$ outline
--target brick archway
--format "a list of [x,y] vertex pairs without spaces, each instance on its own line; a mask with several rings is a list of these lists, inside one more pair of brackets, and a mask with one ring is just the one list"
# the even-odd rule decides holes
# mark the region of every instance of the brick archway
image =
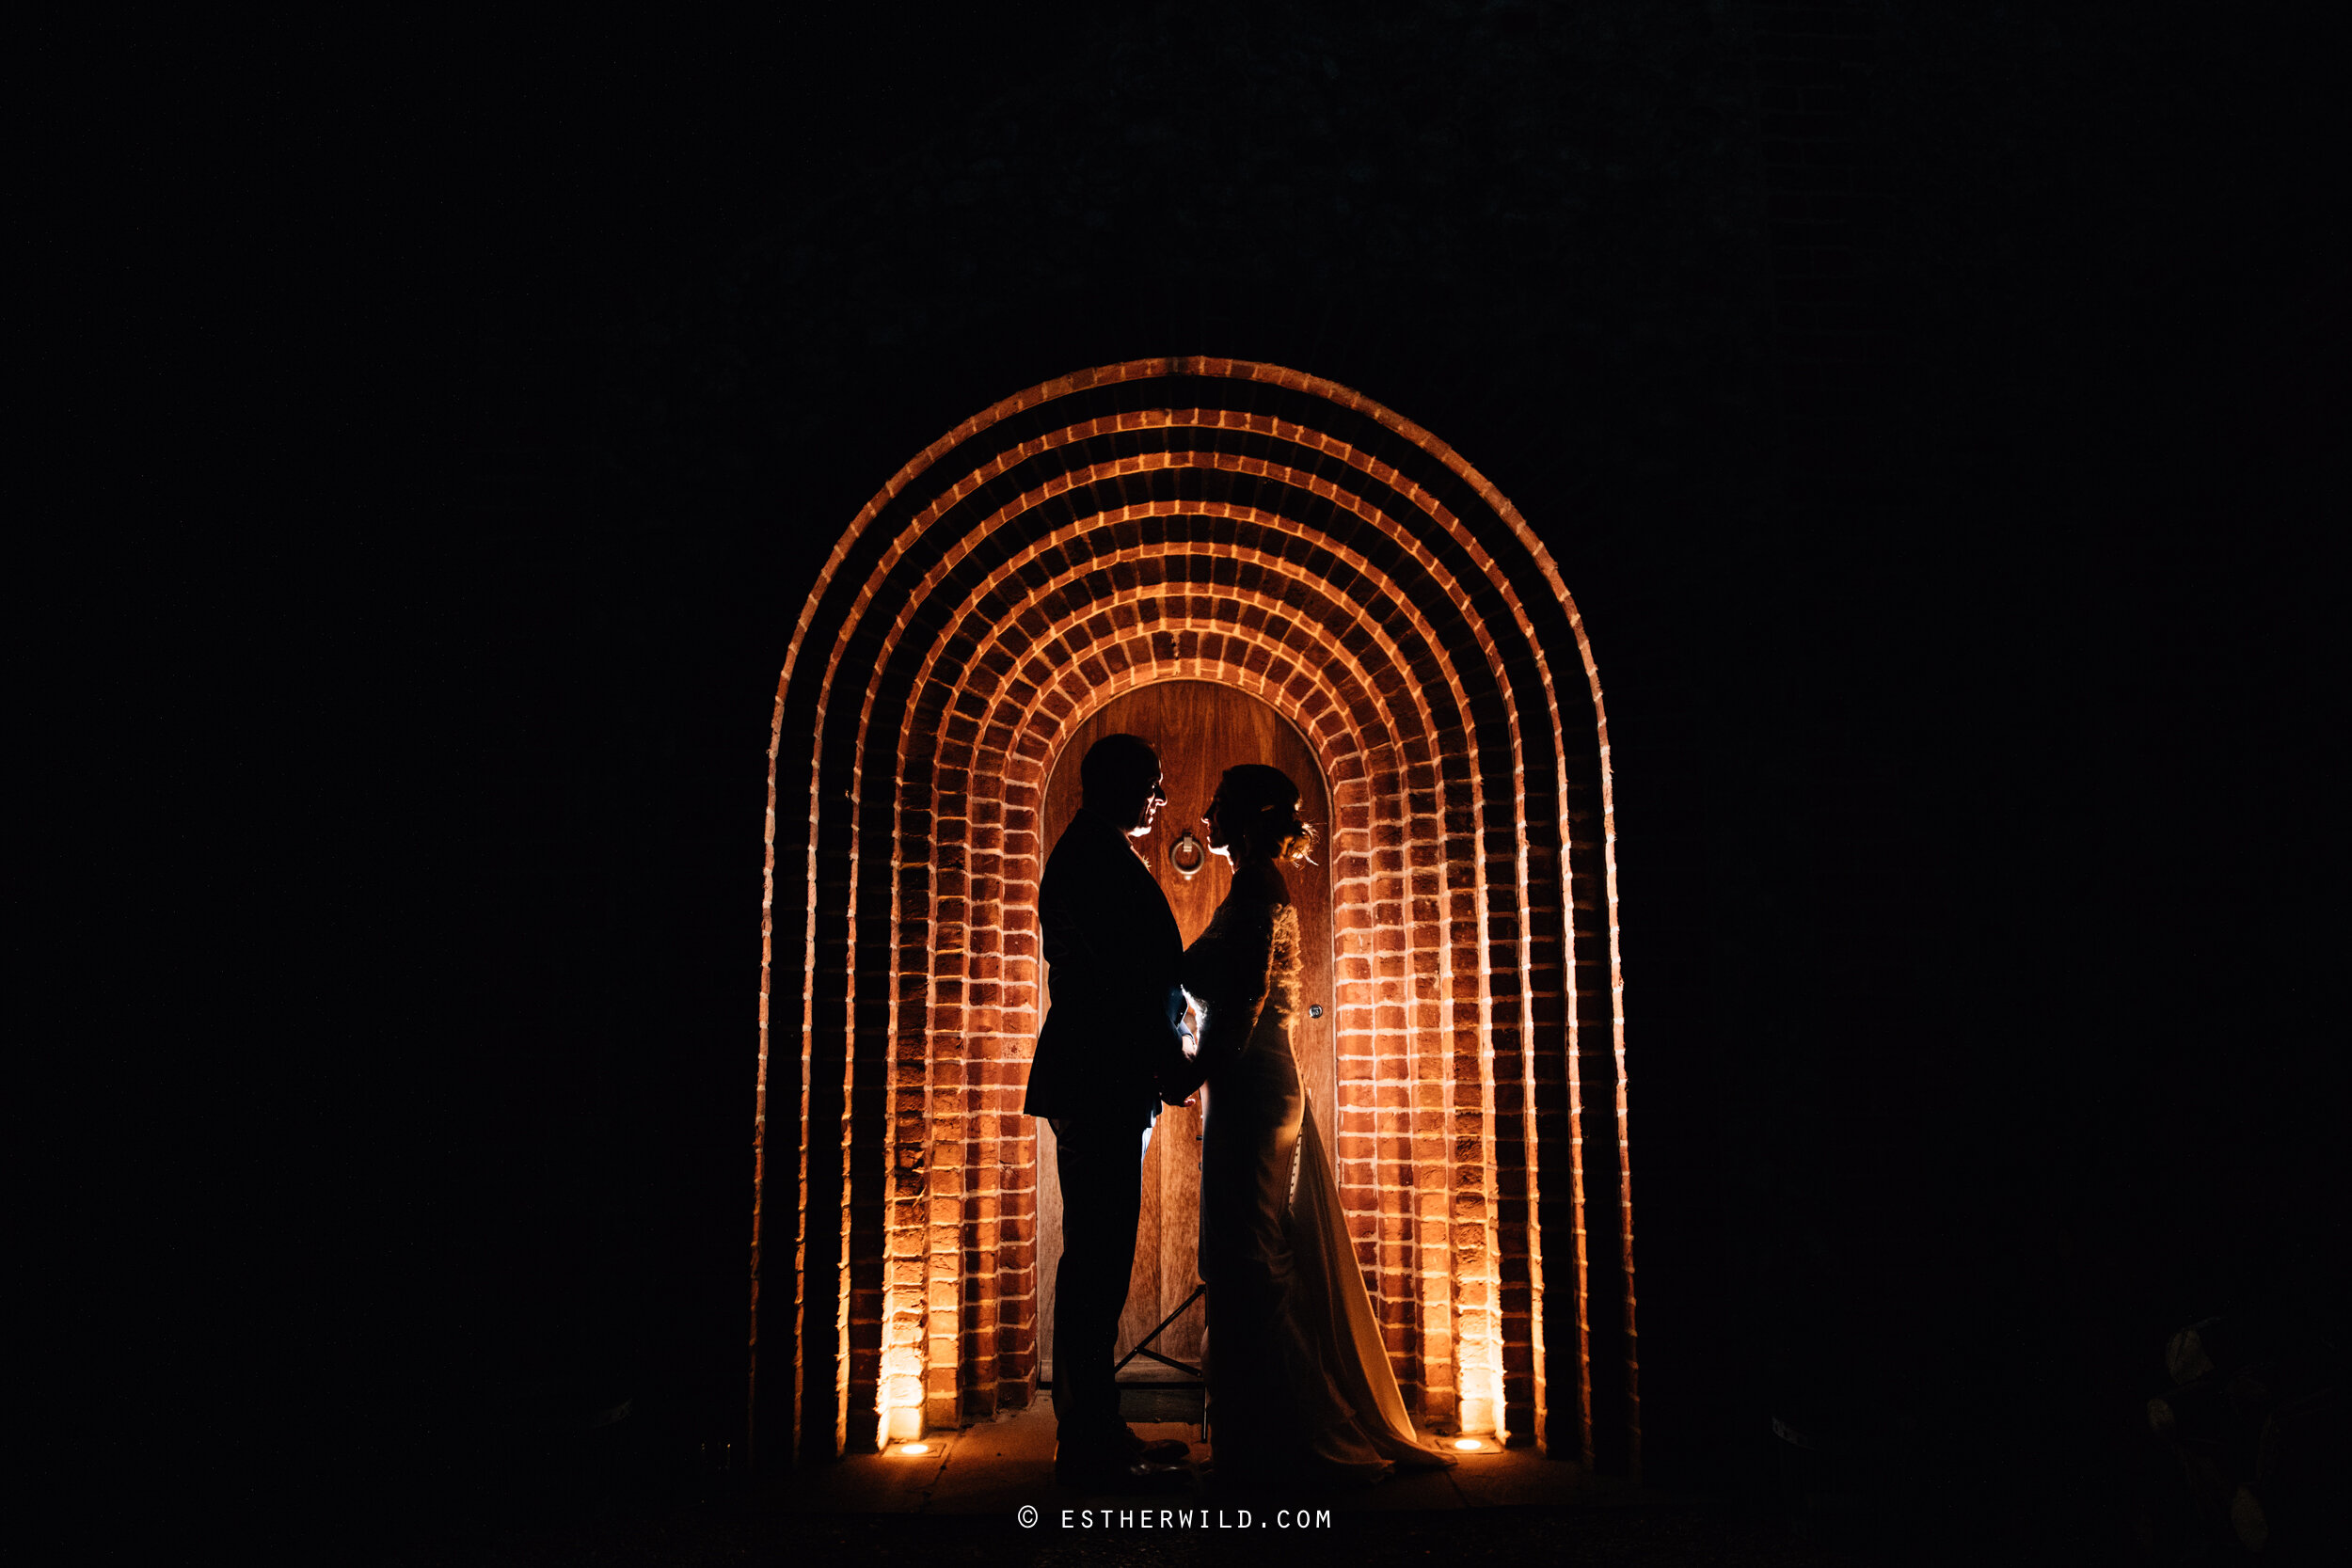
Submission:
[[1066,736],[1112,696],[1164,679],[1230,682],[1271,704],[1306,736],[1330,784],[1339,1172],[1359,1250],[1407,1397],[1424,1420],[1537,1442],[1610,1468],[1639,1466],[1621,978],[1606,725],[1592,652],[1556,566],[1509,502],[1438,440],[1355,392],[1295,372],[1249,362],[1178,358],[1114,365],[1035,387],[965,421],[899,471],[842,535],[803,609],[779,687],[771,756],[753,1260],[754,1424],[765,1448],[838,1454],[1027,1402],[1036,1388],[1036,1137],[1019,1110],[1041,986],[1034,915],[1042,789]]

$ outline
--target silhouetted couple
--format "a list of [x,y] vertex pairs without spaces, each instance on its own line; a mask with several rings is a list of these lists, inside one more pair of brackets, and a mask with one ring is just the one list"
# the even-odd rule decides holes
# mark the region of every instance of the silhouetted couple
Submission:
[[[1082,805],[1046,862],[1039,907],[1053,998],[1030,1072],[1025,1110],[1055,1127],[1064,1221],[1052,1350],[1059,1481],[1093,1490],[1155,1490],[1185,1483],[1186,1444],[1145,1442],[1121,1420],[1114,1374],[1116,1343],[1138,1236],[1142,1159],[1161,1104],[1187,1104],[1205,1082],[1210,1095],[1202,1143],[1200,1268],[1209,1291],[1208,1414],[1219,1485],[1356,1485],[1378,1480],[1395,1465],[1452,1463],[1417,1441],[1380,1338],[1340,1208],[1336,1180],[1301,1086],[1289,1036],[1300,1000],[1299,924],[1280,865],[1306,858],[1313,842],[1294,783],[1277,768],[1253,763],[1228,768],[1202,819],[1208,848],[1232,862],[1233,882],[1206,932],[1187,951],[1164,894],[1134,848],[1167,800],[1156,753],[1134,735],[1098,740],[1081,761]],[[1187,1050],[1184,1024],[1193,1005],[1202,1019],[1195,1050]]]

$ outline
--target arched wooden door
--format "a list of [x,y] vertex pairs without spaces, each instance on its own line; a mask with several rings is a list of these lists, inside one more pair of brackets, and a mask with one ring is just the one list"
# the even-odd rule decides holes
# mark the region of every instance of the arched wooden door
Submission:
[[[1215,855],[1189,879],[1170,863],[1169,851],[1186,830],[1201,838],[1200,819],[1224,768],[1247,763],[1271,764],[1286,772],[1302,792],[1301,815],[1325,833],[1330,823],[1326,784],[1304,737],[1271,706],[1241,690],[1208,682],[1182,681],[1150,685],[1114,699],[1095,713],[1066,741],[1048,784],[1042,817],[1048,851],[1079,807],[1079,762],[1095,740],[1113,733],[1134,733],[1153,746],[1161,760],[1168,800],[1150,837],[1135,841],[1166,893],[1187,944],[1204,932],[1232,880],[1228,862]],[[1173,1107],[1163,1111],[1147,1155],[1138,1245],[1119,1345],[1122,1355],[1190,1294],[1198,1281],[1199,1112]],[[1293,1047],[1323,1127],[1333,1127],[1336,1104],[1329,859],[1319,844],[1314,863],[1284,867],[1302,927],[1303,1004],[1320,1009],[1320,1018],[1302,1013],[1294,1029]],[[1040,1121],[1039,1236],[1040,1364],[1051,1377],[1054,1278],[1061,1249],[1061,1203],[1051,1128]],[[1179,1360],[1198,1363],[1203,1317],[1198,1305],[1163,1335],[1153,1348]],[[1139,1357],[1125,1375],[1132,1380],[1178,1375]]]

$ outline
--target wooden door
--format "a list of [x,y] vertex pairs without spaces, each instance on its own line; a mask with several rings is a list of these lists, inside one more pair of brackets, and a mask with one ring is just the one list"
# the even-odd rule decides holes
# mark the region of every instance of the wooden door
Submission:
[[[1152,744],[1160,758],[1168,800],[1150,835],[1135,842],[1168,896],[1187,945],[1205,930],[1232,881],[1229,863],[1215,855],[1189,879],[1170,863],[1169,852],[1185,831],[1203,838],[1200,820],[1224,768],[1251,762],[1281,768],[1302,791],[1301,816],[1327,835],[1330,820],[1326,785],[1304,737],[1271,706],[1243,691],[1209,682],[1181,681],[1148,686],[1116,699],[1095,713],[1064,746],[1047,786],[1042,824],[1047,847],[1057,842],[1079,807],[1079,762],[1095,740],[1115,733],[1133,733]],[[1138,1247],[1118,1348],[1122,1355],[1186,1297],[1198,1282],[1199,1112],[1169,1107],[1162,1112],[1146,1156]],[[1303,991],[1292,1039],[1304,1082],[1327,1127],[1336,1103],[1329,860],[1319,841],[1314,863],[1283,867],[1301,921]],[[1061,1249],[1060,1198],[1051,1128],[1040,1121],[1040,1357],[1050,1378],[1054,1278]],[[1201,1346],[1202,1310],[1197,1303],[1152,1348],[1196,1366]],[[1140,1356],[1122,1373],[1122,1381],[1181,1378],[1181,1374]]]

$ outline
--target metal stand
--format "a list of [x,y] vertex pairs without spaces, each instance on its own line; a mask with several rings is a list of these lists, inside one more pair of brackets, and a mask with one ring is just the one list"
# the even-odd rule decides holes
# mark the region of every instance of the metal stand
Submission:
[[1197,1301],[1205,1295],[1205,1283],[1197,1286],[1182,1304],[1139,1341],[1114,1368],[1114,1377],[1138,1355],[1146,1356],[1163,1365],[1185,1373],[1196,1379],[1203,1379],[1202,1369],[1183,1363],[1149,1348],[1152,1342]]

